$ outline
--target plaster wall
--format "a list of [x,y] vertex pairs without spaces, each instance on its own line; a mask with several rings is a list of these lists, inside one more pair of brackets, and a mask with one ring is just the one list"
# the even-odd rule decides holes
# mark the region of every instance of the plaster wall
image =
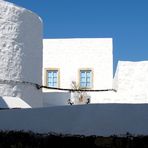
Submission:
[[121,103],[148,103],[148,90],[147,92],[148,84],[148,61],[140,61],[136,62],[128,61],[119,61],[118,64],[114,79],[113,83],[113,87],[117,90],[116,96],[115,94],[113,97],[114,102]]
[[[19,84],[11,83],[11,80],[16,81],[24,81],[42,84],[42,22],[40,18],[35,14],[23,8],[17,6],[11,3],[4,1],[0,1],[0,58],[0,96],[6,96],[19,97],[26,101],[29,105],[33,107],[37,107],[42,106],[42,99],[41,90],[38,90],[32,86],[27,84]],[[6,80],[8,80],[6,84]]]
[[[80,69],[91,69],[93,72],[93,88],[91,89],[111,89],[112,87],[113,71],[113,57],[112,53],[113,49],[112,40],[111,38],[78,38],[75,38],[71,39],[44,39],[43,42],[43,84],[46,85],[45,81],[46,81],[45,73],[45,69],[52,68],[54,68],[59,69],[60,73],[60,87],[63,88],[71,88],[71,82],[75,80],[78,85],[79,83],[79,73]],[[54,93],[58,91],[44,89],[43,92],[45,93],[43,101],[49,99],[50,104],[51,102],[50,98],[51,99],[52,99],[51,94],[55,97],[56,97],[56,93]],[[97,102],[97,98],[101,95],[98,93],[94,93],[91,98],[91,103],[93,103]],[[67,93],[65,91],[65,98],[67,99],[69,98]],[[66,102],[64,98],[63,101],[63,105],[67,104],[67,100]],[[49,96],[46,94],[50,94]],[[54,101],[53,104],[55,104]]]

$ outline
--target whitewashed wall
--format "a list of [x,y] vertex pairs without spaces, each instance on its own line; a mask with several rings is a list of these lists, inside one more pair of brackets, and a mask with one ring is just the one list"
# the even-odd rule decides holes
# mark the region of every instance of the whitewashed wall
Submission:
[[19,130],[32,131],[42,133],[54,132],[66,134],[71,134],[92,135],[109,136],[115,134],[121,136],[121,134],[125,134],[128,132],[132,134],[141,135],[148,135],[148,105],[146,104],[133,105],[131,104],[92,104],[88,105],[62,106],[45,108],[14,110],[0,110],[0,116],[2,120],[0,122],[0,130]]
[[140,61],[136,62],[126,61],[119,61],[118,64],[114,79],[114,87],[117,91],[116,95],[112,96],[112,101],[118,103],[148,103],[148,61]]
[[0,81],[0,96],[8,96],[19,97],[26,101],[30,105],[33,107],[37,107],[42,106],[42,101],[41,92],[32,86],[23,84],[18,85],[11,82],[7,83],[2,80],[27,81],[40,84],[42,83],[42,22],[40,18],[35,14],[23,8],[21,8],[10,3],[5,1],[0,1]]
[[[43,83],[45,86],[45,73],[44,69],[47,68],[59,68],[60,72],[60,87],[63,88],[71,88],[71,82],[75,80],[79,84],[79,70],[85,68],[91,68],[93,71],[94,76],[93,77],[93,89],[111,89],[112,87],[113,71],[113,56],[112,54],[113,50],[112,39],[110,38],[78,38],[75,38],[71,39],[44,39],[43,42]],[[58,106],[58,102],[54,103],[55,102],[51,103],[52,95],[56,98],[56,94],[55,91],[51,90],[45,90],[44,88],[43,92],[46,92],[46,96],[44,94],[44,98],[43,101],[49,99],[49,105],[52,104],[57,104]],[[91,98],[91,103],[93,103],[97,102],[97,98],[101,98],[102,102],[103,101],[102,97],[104,93],[98,94],[100,93],[93,93],[92,97]],[[63,101],[63,105],[68,102],[61,98]],[[68,99],[68,95],[65,91],[66,99]],[[47,94],[51,94],[48,96]],[[46,103],[47,105],[47,100]]]

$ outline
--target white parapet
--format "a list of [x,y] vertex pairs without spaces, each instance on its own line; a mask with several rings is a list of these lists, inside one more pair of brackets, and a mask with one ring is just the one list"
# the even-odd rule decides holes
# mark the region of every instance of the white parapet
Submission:
[[[30,85],[26,84],[19,84],[11,83],[11,81],[24,81],[36,83],[41,84],[42,82],[41,77],[42,79],[42,22],[40,18],[35,14],[23,8],[18,7],[11,3],[3,1],[0,1],[0,96],[6,96],[19,97],[25,100],[30,106],[34,107],[38,107],[42,106],[42,101],[41,92],[34,87]],[[8,80],[7,83],[2,80]],[[10,83],[8,82],[10,79]]]
[[119,136],[126,135],[127,132],[133,135],[148,135],[148,115],[147,117],[148,111],[148,105],[146,104],[90,104],[88,105],[62,106],[54,107],[41,108],[31,109],[15,109],[0,111],[0,115],[1,119],[0,124],[0,130],[6,131],[10,130],[21,131],[19,130],[28,131],[32,131],[38,133],[50,134],[51,133],[65,134],[80,135],[87,135],[108,136],[115,135]]

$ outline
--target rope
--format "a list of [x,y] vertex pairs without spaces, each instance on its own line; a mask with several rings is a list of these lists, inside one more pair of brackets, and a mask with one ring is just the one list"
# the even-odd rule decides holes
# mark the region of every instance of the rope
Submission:
[[93,92],[97,92],[106,91],[111,91],[118,92],[114,89],[99,89],[101,90],[93,89],[72,89],[60,88],[50,87],[44,86],[40,86],[40,88],[52,89],[56,90],[69,91],[71,92],[78,91]]
[[98,89],[100,90],[96,89],[69,89],[63,88],[51,87],[40,85],[36,83],[24,81],[20,81],[8,80],[4,80],[0,79],[0,83],[13,84],[24,84],[31,85],[37,88],[38,89],[44,88],[48,89],[57,90],[65,91],[74,92],[84,91],[85,92],[99,92],[108,91],[112,91],[117,92],[117,90],[113,89]]

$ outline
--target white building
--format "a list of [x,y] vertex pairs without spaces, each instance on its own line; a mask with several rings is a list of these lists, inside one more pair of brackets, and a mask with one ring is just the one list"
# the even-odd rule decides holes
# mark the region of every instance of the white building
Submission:
[[[119,61],[115,75],[113,80],[113,44],[111,38],[84,38],[79,39],[73,38],[75,39],[44,39],[43,42],[43,85],[51,87],[64,88],[71,88],[72,81],[75,81],[78,85],[80,89],[96,90],[109,89],[114,89],[118,92],[111,91],[89,92],[86,93],[91,97],[90,102],[91,103],[148,103],[148,95],[147,91],[148,85],[148,61],[131,62],[129,61]],[[43,103],[45,106],[56,105],[66,105],[68,98],[75,98],[70,93],[66,92],[48,89],[43,89],[44,96]],[[52,72],[54,76],[50,76]],[[77,102],[75,103],[81,104],[81,102]]]
[[[0,130],[7,131],[12,130],[31,131],[39,133],[48,133],[53,132],[62,134],[89,135],[107,136],[114,135],[124,135],[128,132],[134,135],[148,135],[148,120],[147,116],[148,112],[148,105],[142,103],[148,103],[148,61],[135,62],[125,61],[119,61],[115,75],[113,79],[113,46],[112,39],[108,38],[52,39],[42,39],[42,21],[37,15],[23,8],[21,8],[5,1],[0,0],[0,111]],[[76,87],[89,90],[116,89],[117,92],[112,91],[88,92],[83,94],[84,98],[78,93],[71,93],[68,91],[62,91],[50,89],[38,89],[38,86],[45,85],[46,87],[72,89],[71,85],[73,81],[78,85]],[[90,103],[95,103],[97,104],[85,105],[61,106],[64,105],[69,105],[67,100],[71,98],[75,104],[86,104],[90,97]],[[15,109],[13,108],[38,108],[36,109]],[[8,108],[13,110],[3,110]]]
[[[113,47],[112,38],[74,38],[72,39],[44,39],[43,42],[43,85],[53,87],[71,89],[72,82],[76,82],[80,89],[98,90],[107,89],[112,89],[113,73]],[[59,99],[60,104],[67,104],[67,101],[70,97],[67,92],[63,92],[55,90],[47,89],[42,90],[48,96],[44,100],[48,105],[47,98],[49,102],[49,104],[56,103],[56,98]],[[87,92],[91,97],[90,101],[93,103],[104,102],[106,92]],[[50,102],[50,98],[54,98],[53,102]],[[58,95],[61,94],[62,98]]]
[[114,88],[117,90],[116,96],[115,94],[114,99],[112,99],[113,102],[120,103],[148,103],[148,61],[140,61],[136,62],[126,61],[119,61],[117,67],[113,83]]

